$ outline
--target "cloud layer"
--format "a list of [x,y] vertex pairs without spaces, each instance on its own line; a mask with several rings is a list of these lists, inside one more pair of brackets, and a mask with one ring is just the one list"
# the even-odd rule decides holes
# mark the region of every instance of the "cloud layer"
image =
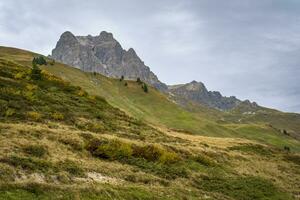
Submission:
[[45,54],[50,54],[62,32],[69,30],[76,35],[98,35],[103,29],[112,32],[117,40],[127,49],[133,47],[146,64],[155,72],[162,81],[171,84],[189,82],[193,80],[203,81],[211,90],[218,90],[227,96],[234,95],[242,99],[249,99],[262,105],[287,111],[300,112],[300,0],[230,0],[226,1],[212,0],[155,0],[151,1],[129,0],[122,1],[112,0],[89,0],[85,1],[73,0],[64,1],[58,0],[28,0],[11,0],[9,1],[0,1],[0,45],[11,46],[27,49]]

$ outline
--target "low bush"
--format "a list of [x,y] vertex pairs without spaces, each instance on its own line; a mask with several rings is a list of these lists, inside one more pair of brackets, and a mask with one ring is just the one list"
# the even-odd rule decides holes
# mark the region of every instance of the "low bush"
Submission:
[[95,156],[100,158],[114,160],[119,160],[127,158],[130,158],[132,155],[132,149],[130,144],[125,143],[118,140],[95,140],[91,142],[88,147],[89,151]]
[[147,145],[143,146],[133,145],[133,156],[135,157],[142,158],[148,161],[156,162],[158,161],[162,163],[173,163],[179,160],[179,157],[175,152],[169,151],[159,146],[150,144],[152,145]]
[[73,175],[78,176],[83,176],[85,175],[84,170],[78,165],[79,164],[71,160],[68,159],[64,161],[58,163],[58,166],[62,169],[68,172]]
[[15,113],[16,115],[16,113],[15,109],[9,108],[8,108],[5,113],[5,117],[10,117],[14,115]]
[[199,155],[195,155],[191,157],[192,159],[193,160],[202,165],[207,166],[215,166],[216,164],[212,159],[207,156],[202,154],[197,154]]
[[61,138],[59,141],[64,144],[67,145],[68,145],[73,149],[79,151],[83,150],[84,146],[83,142],[76,138],[64,137],[65,138]]
[[29,146],[25,146],[23,149],[24,152],[30,155],[37,157],[41,157],[45,156],[48,152],[47,147],[46,147],[42,145],[27,145]]
[[5,164],[0,164],[0,180],[3,181],[13,181],[14,177],[14,170],[12,169],[13,168]]
[[27,117],[32,120],[37,121],[41,120],[42,116],[40,113],[34,111],[30,111],[28,112],[27,113]]
[[87,93],[83,90],[79,90],[77,94],[77,95],[81,97],[86,96],[87,96]]
[[54,112],[56,113],[52,113],[51,116],[52,119],[57,120],[59,121],[64,120],[64,115],[62,113]]
[[152,173],[160,176],[164,178],[173,179],[177,177],[186,177],[188,173],[180,159],[179,155],[162,147],[155,145],[137,145],[124,142],[116,139],[112,140],[104,139],[100,140],[98,139],[94,139],[89,142],[87,146],[87,150],[94,156],[99,158],[111,160],[116,160],[120,162],[136,166],[143,170],[143,171]]
[[47,171],[54,166],[49,162],[41,159],[28,157],[22,157],[14,155],[11,155],[11,156],[1,159],[0,161],[16,167],[20,167],[25,170],[38,171],[43,171],[43,172]]

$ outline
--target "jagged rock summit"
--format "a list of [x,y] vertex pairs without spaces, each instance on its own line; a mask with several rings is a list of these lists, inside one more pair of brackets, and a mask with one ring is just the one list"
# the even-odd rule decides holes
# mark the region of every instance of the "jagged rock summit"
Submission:
[[198,82],[194,80],[195,81],[189,82],[191,83],[169,86],[168,85],[169,92],[171,96],[175,96],[187,99],[200,104],[205,105],[209,107],[214,108],[221,110],[230,110],[240,105],[246,105],[249,107],[253,108],[259,106],[255,103],[256,102],[252,103],[248,100],[244,101],[242,101],[233,96],[228,97],[222,96],[220,92],[216,91],[208,91],[204,84],[202,82]]
[[139,58],[134,49],[130,48],[128,51],[124,50],[118,41],[113,36],[113,34],[103,31],[97,36],[75,36],[70,32],[66,31],[61,36],[55,47],[52,51],[52,58],[63,63],[67,64],[88,72],[97,72],[110,77],[118,78],[122,76],[126,79],[135,80],[139,77],[140,79],[162,91],[166,91],[167,87],[164,83],[160,82],[157,77],[143,61]]

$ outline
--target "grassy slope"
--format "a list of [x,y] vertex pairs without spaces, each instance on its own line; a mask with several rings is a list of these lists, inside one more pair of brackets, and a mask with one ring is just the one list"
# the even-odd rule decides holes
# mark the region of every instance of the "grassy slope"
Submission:
[[[150,88],[149,94],[144,93],[140,85],[133,81],[127,81],[128,87],[123,86],[125,81],[120,82],[120,80],[108,78],[99,74],[95,75],[91,73],[85,73],[79,70],[57,62],[53,67],[49,65],[42,68],[51,73],[84,89],[90,94],[103,96],[106,99],[113,105],[121,109],[131,115],[139,119],[147,121],[155,125],[164,126],[179,130],[183,130],[200,135],[230,137],[241,137],[255,140],[280,147],[289,146],[294,150],[299,151],[300,147],[299,142],[288,136],[280,133],[280,130],[270,127],[268,121],[264,120],[245,120],[246,124],[237,121],[244,116],[240,114],[223,115],[222,113],[202,107],[195,107],[195,112],[189,112],[168,100],[164,95],[152,88]],[[1,47],[0,50],[0,56],[24,64],[31,65],[31,60],[35,54],[30,52],[12,48]],[[290,123],[284,120],[289,131]],[[272,114],[269,119],[276,119]],[[220,124],[218,119],[225,119]],[[277,123],[279,119],[274,121],[275,126]],[[294,126],[291,128],[298,128],[298,126]],[[284,124],[278,128],[284,127]]]
[[[243,139],[211,137],[185,134],[177,131],[163,128],[155,129],[111,106],[103,98],[91,96],[92,90],[89,83],[94,77],[76,70],[72,78],[85,78],[82,87],[90,88],[90,94],[86,94],[84,90],[47,73],[43,74],[43,79],[39,81],[34,81],[29,78],[29,68],[18,63],[29,63],[32,54],[13,49],[4,49],[7,54],[3,56],[3,47],[0,56],[0,173],[0,199],[221,199],[249,200],[254,199],[293,199],[300,191],[299,184],[299,154],[286,152]],[[154,92],[152,88],[149,94],[144,94],[136,83],[128,83],[136,88],[125,88],[138,92],[132,97],[139,105],[147,95],[147,99]],[[207,131],[214,131],[214,122],[202,121]],[[120,82],[106,78],[111,88],[115,88]],[[240,133],[234,129],[243,127],[239,125],[235,127],[227,127],[235,133]],[[168,109],[179,109],[173,104],[166,102],[172,106]],[[148,107],[151,116],[153,112]],[[130,105],[134,105],[130,99]],[[127,91],[124,96],[128,95]]]

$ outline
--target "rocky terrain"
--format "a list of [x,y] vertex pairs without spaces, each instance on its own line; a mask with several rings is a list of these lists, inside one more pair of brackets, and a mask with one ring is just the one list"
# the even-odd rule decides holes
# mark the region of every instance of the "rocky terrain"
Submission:
[[71,32],[67,31],[62,34],[55,48],[52,52],[52,57],[56,60],[88,72],[97,72],[110,77],[120,78],[122,75],[126,79],[135,80],[138,78],[155,87],[162,91],[166,91],[167,87],[164,83],[160,82],[157,77],[143,61],[139,58],[134,49],[124,50],[118,41],[113,37],[112,33],[110,33],[103,31],[97,36],[74,36]]
[[185,103],[181,100],[183,99],[193,101],[193,102],[202,104],[212,108],[215,108],[219,110],[230,110],[237,107],[239,105],[244,105],[248,107],[255,108],[259,106],[255,103],[256,102],[252,103],[248,100],[244,101],[242,101],[238,99],[234,96],[226,97],[222,96],[220,92],[216,91],[208,91],[204,84],[202,82],[192,81],[192,82],[185,84],[176,85],[170,86],[168,88],[170,95],[170,96],[174,98],[174,100],[180,104],[184,104]]

